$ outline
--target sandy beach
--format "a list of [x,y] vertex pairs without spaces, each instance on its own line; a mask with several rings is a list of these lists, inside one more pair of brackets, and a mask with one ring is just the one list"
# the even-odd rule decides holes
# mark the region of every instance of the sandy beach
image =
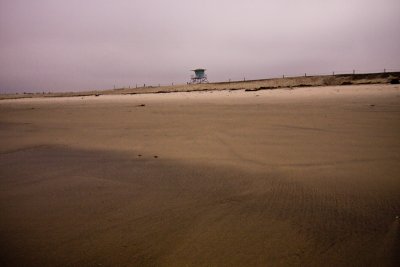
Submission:
[[400,86],[386,84],[290,88],[247,92],[243,90],[227,91],[181,92],[163,94],[113,95],[0,100],[0,266],[398,266],[400,247],[400,190]]

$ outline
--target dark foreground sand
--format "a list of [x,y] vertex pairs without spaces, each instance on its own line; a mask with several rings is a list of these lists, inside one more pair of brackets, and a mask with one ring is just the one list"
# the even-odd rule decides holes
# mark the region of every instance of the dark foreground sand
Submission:
[[96,97],[6,100],[0,102],[0,266],[325,266],[397,266],[400,261],[400,221],[395,219],[400,213],[400,86],[392,85],[307,88],[252,92],[232,91]]

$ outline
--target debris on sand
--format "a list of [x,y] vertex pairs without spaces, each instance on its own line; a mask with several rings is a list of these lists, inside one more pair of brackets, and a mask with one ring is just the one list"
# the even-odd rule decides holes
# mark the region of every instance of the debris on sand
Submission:
[[245,91],[252,91],[267,90],[271,90],[276,89],[279,87],[269,86],[267,87],[263,86],[262,87],[251,89],[245,89]]
[[146,105],[144,104],[139,104],[141,105],[137,105],[137,107],[144,107]]
[[341,86],[342,85],[351,85],[354,83],[350,82],[349,82],[345,81],[347,82],[342,82]]
[[390,82],[390,84],[399,84],[399,79],[392,79]]

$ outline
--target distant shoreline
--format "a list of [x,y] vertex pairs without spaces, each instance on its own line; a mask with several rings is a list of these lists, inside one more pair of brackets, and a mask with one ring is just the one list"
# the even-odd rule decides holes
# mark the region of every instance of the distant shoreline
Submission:
[[350,74],[338,74],[315,76],[306,76],[288,77],[241,81],[221,82],[201,84],[188,84],[167,86],[163,86],[153,87],[155,86],[132,88],[122,88],[103,90],[97,90],[78,92],[41,93],[22,93],[0,94],[0,100],[12,99],[31,98],[64,97],[80,97],[89,96],[112,95],[150,94],[159,93],[187,92],[206,91],[233,90],[244,90],[248,91],[269,90],[284,88],[306,87],[325,86],[357,85],[368,84],[385,84],[390,83],[395,84],[399,83],[400,77],[400,72],[384,72],[380,73]]

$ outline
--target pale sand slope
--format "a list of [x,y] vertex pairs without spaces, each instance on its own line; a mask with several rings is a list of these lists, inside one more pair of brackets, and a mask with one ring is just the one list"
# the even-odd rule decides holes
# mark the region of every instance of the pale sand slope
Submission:
[[251,92],[235,91],[71,98],[0,100],[0,266],[265,266],[396,266],[399,262],[399,222],[395,218],[400,212],[400,87],[393,85],[326,87]]

